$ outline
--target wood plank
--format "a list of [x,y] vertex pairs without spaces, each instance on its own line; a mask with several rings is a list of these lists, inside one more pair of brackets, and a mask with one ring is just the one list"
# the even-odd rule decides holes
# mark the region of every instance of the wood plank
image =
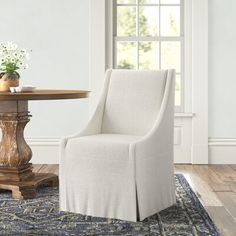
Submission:
[[177,164],[173,167],[175,167],[175,172],[178,173],[178,172],[181,173],[187,173],[191,172],[192,168],[193,170],[193,165],[179,164]]
[[230,166],[236,173],[236,165],[230,165]]
[[39,173],[39,172],[43,165],[41,164],[34,164],[33,167],[33,172],[38,173]]
[[184,174],[185,177],[189,183],[192,188],[196,193],[199,198],[199,199],[203,205],[204,206],[222,206],[222,204],[213,190],[209,184],[203,180],[200,176],[192,174],[193,175],[188,174]]
[[213,191],[231,191],[230,187],[229,186],[226,182],[219,178],[218,179],[218,175],[216,175],[214,171],[211,170],[210,165],[194,165],[193,168],[193,172],[196,172],[201,178],[203,180],[210,186]]
[[236,222],[233,218],[224,207],[213,207],[209,206],[211,207],[206,207],[206,209],[212,219],[218,228],[222,236],[235,236],[236,234]]
[[175,170],[184,173],[186,173],[195,175],[196,174],[201,177],[202,181],[203,180],[211,187],[212,191],[232,191],[232,190],[229,185],[229,183],[219,178],[218,173],[216,173],[209,167],[212,165],[177,165]]
[[50,165],[44,164],[43,164],[39,171],[39,173],[52,173],[58,175],[59,171],[59,165],[55,164]]
[[228,182],[228,184],[232,192],[234,192],[236,195],[236,181],[231,181],[233,182]]
[[208,181],[203,178],[207,178],[199,171],[202,167],[202,173],[203,171],[207,172],[208,170],[207,168],[203,169],[202,166],[198,166],[190,165],[192,166],[184,165],[178,166],[174,169],[179,173],[183,173],[188,182],[199,198],[203,206],[222,206],[221,202],[216,195],[214,191]]
[[[236,197],[235,193],[231,192],[220,192],[216,193],[219,199],[220,199],[224,206],[233,218],[236,220]],[[236,235],[236,232],[235,233]]]
[[209,167],[218,177],[220,179],[223,181],[227,182],[230,181],[236,181],[236,176],[235,172],[230,165],[209,165]]

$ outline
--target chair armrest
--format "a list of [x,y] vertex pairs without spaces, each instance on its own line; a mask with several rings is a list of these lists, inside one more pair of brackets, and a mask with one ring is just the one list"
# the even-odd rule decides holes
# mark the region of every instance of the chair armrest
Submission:
[[162,156],[168,153],[173,152],[173,148],[174,114],[174,98],[175,78],[175,74],[174,70],[169,70],[168,72],[165,90],[162,103],[160,109],[158,116],[154,125],[152,129],[141,139],[135,142],[130,145],[130,150],[131,154],[136,158],[157,158],[157,156]]
[[91,135],[97,134],[101,133],[101,128],[103,113],[103,104],[99,103],[92,117],[84,129],[78,133],[68,136],[62,138],[61,145],[65,147],[69,139],[77,138],[79,137]]
[[104,110],[105,103],[107,95],[108,88],[109,86],[110,78],[112,70],[108,70],[106,71],[104,87],[102,91],[101,98],[100,96],[99,102],[92,117],[85,128],[81,131],[80,132],[70,136],[64,137],[61,142],[61,147],[65,147],[69,139],[76,138],[84,136],[92,135],[101,133],[102,126],[102,122]]
[[158,128],[153,131],[155,132],[152,132],[145,136],[141,139],[135,142],[130,145],[130,152],[134,159],[146,159],[155,158],[155,159],[167,155],[165,154],[173,153],[173,126],[171,123],[167,124],[166,120],[163,119],[163,122],[160,123]]

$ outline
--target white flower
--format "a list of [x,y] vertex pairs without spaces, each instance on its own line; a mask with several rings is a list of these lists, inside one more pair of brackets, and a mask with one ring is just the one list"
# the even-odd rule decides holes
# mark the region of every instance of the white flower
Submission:
[[13,44],[12,46],[13,50],[16,50],[18,48],[17,44]]
[[20,52],[24,55],[26,55],[26,49],[21,49],[21,51]]
[[19,49],[17,45],[18,44],[16,44],[12,42],[5,42],[7,43],[0,42],[0,69],[4,71],[4,70],[6,71],[8,67],[8,64],[11,63],[16,67],[24,69],[28,68],[28,65],[24,63],[26,59],[29,59],[29,55],[26,49]]
[[6,68],[6,66],[5,65],[1,65],[0,70],[5,70]]
[[21,53],[19,53],[18,58],[23,58],[25,56]]
[[11,51],[13,48],[13,43],[11,42],[7,42],[6,47],[7,50]]

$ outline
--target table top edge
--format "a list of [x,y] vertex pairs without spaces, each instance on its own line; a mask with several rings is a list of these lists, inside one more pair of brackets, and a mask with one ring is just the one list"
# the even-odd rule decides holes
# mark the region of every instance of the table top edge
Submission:
[[36,90],[32,92],[12,93],[8,92],[4,92],[0,93],[0,101],[5,101],[24,100],[49,100],[68,99],[74,99],[85,98],[89,97],[89,95],[91,91],[83,90],[52,90],[48,89],[46,90]]

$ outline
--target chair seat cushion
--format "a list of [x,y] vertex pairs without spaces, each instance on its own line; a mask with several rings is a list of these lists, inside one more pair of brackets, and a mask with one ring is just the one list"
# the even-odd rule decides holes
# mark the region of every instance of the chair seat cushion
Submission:
[[67,156],[73,156],[76,158],[103,159],[118,160],[122,160],[127,161],[129,156],[129,146],[132,142],[136,141],[143,136],[128,135],[112,134],[98,134],[96,135],[84,136],[82,137],[71,139],[68,142],[66,146],[66,153],[70,155]]
[[61,176],[60,183],[65,186],[64,191],[61,191],[61,209],[78,213],[85,215],[89,215],[130,220],[136,221],[136,197],[134,173],[134,162],[129,155],[129,145],[141,137],[139,136],[108,134],[99,134],[97,135],[85,136],[77,138],[73,138],[68,140],[65,150],[65,157],[61,163],[64,169],[60,172]]

